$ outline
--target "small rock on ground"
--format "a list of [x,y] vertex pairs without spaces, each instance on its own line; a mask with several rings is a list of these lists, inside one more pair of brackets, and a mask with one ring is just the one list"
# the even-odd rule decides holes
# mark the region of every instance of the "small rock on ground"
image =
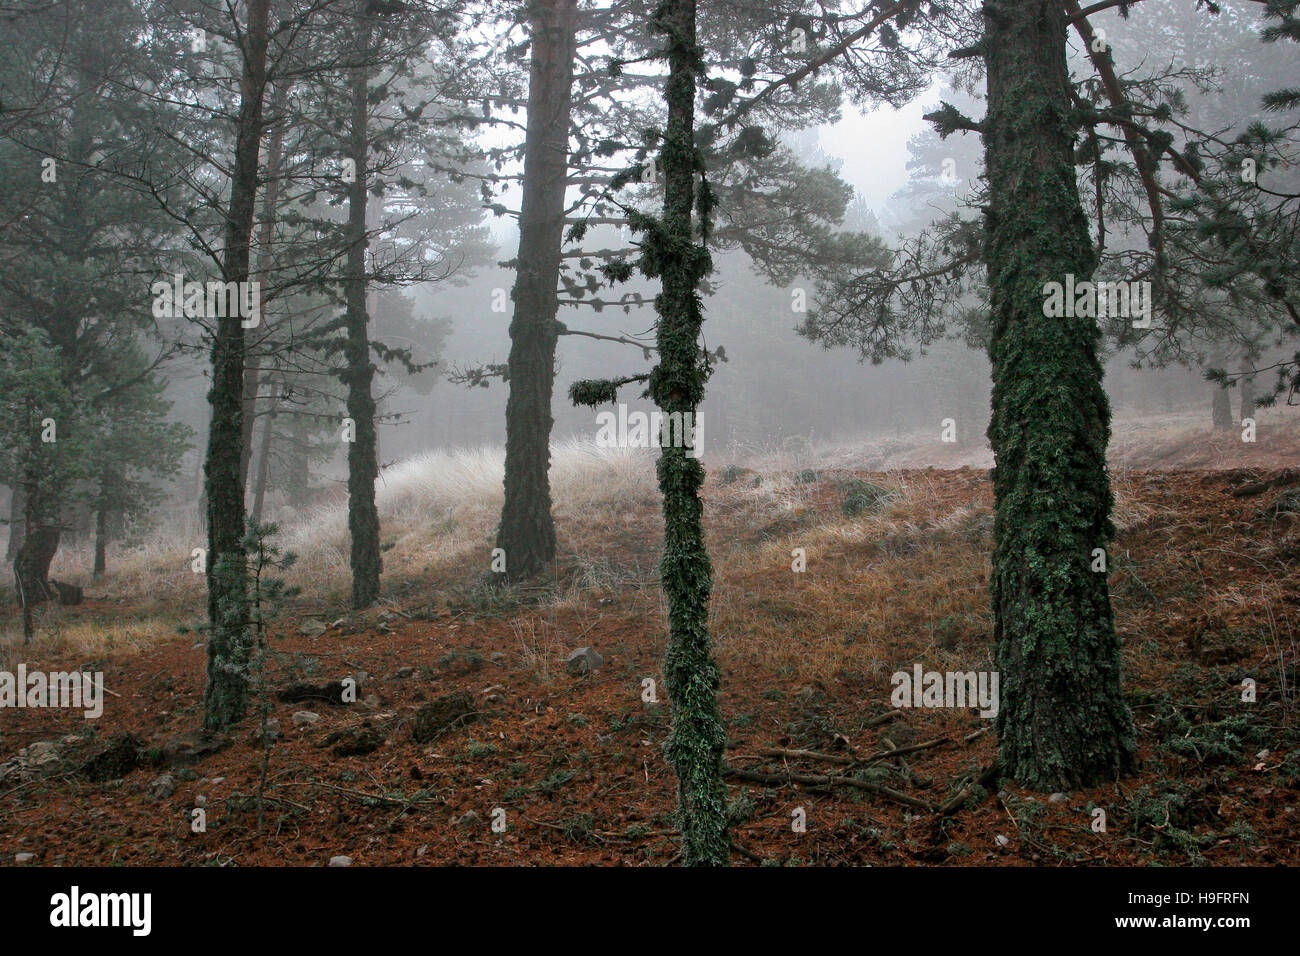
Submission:
[[590,672],[603,665],[604,661],[603,657],[591,647],[580,647],[570,652],[565,659],[566,669],[570,675],[579,676]]

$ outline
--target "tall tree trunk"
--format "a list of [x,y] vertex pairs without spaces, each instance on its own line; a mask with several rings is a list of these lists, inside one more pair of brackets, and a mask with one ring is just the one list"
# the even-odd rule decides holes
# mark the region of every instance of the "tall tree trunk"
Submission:
[[[264,296],[269,286],[269,275],[272,263],[272,244],[280,194],[286,122],[284,115],[290,89],[289,82],[283,81],[274,86],[270,103],[270,111],[274,124],[271,128],[266,157],[266,180],[262,203],[262,219],[257,237],[257,273],[262,285]],[[257,416],[257,399],[264,380],[263,370],[259,367],[260,353],[255,347],[246,350],[244,382],[245,415],[241,431],[241,480],[246,488],[252,454],[253,434]],[[263,342],[270,333],[265,321],[258,330]]]
[[[1228,389],[1212,381],[1212,425],[1214,431],[1229,431],[1233,429],[1234,425],[1231,408],[1231,397]],[[1210,358],[1210,367],[1226,369],[1227,359],[1223,353],[1218,353]]]
[[1240,413],[1239,421],[1254,417],[1256,410],[1255,398],[1254,363],[1248,360],[1242,362],[1240,369],[1240,386],[1241,392],[1239,409]]
[[[33,545],[32,510],[33,489],[25,486],[24,491],[23,524],[23,543],[17,551],[14,565],[16,586],[22,611],[24,644],[30,644],[34,636],[34,621],[32,608],[37,599],[36,590],[33,586],[31,562],[28,548]],[[48,590],[43,586],[44,578],[42,578],[41,595]]]
[[258,359],[250,352],[246,351],[246,359],[248,363],[243,376],[244,413],[241,431],[240,464],[240,481],[247,490],[253,454],[253,438],[258,414],[258,397],[263,381],[261,370],[257,366]]
[[[258,455],[258,467],[254,484],[254,497],[251,516],[253,522],[262,523],[269,472],[269,467],[276,416],[275,406],[273,405],[266,410]],[[272,394],[270,401],[275,403],[276,399]]]
[[1121,648],[1113,623],[1106,572],[1093,570],[1093,549],[1106,547],[1113,533],[1110,515],[1113,502],[1106,465],[1110,416],[1098,354],[1099,330],[1093,317],[1045,317],[1045,283],[1089,279],[1096,260],[1078,194],[1072,148],[1071,96],[1066,60],[1066,20],[1059,0],[988,0],[983,7],[989,102],[984,132],[990,199],[986,220],[993,328],[990,353],[994,387],[989,435],[995,455],[996,539],[991,587],[1001,691],[997,718],[1001,772],[1027,787],[1060,791],[1101,782],[1133,769],[1135,728],[1121,692]]
[[305,507],[309,502],[310,471],[308,430],[303,415],[291,415],[287,452],[287,469],[286,481],[289,505],[296,510]]
[[[246,712],[249,689],[248,665],[252,654],[244,546],[245,509],[241,463],[244,404],[243,383],[245,368],[244,331],[240,315],[219,318],[212,346],[213,372],[209,398],[212,414],[205,465],[208,533],[207,575],[209,620],[207,682],[204,701],[204,728],[221,730],[241,720]],[[248,282],[267,71],[269,0],[249,0],[247,29],[244,38],[240,104],[229,206],[226,219],[222,271],[225,282]]]
[[102,578],[106,571],[107,522],[108,512],[106,505],[101,504],[96,508],[95,521],[95,533],[94,562],[92,575],[96,579]]
[[[716,705],[721,673],[713,657],[708,626],[712,566],[705,545],[699,492],[705,477],[702,463],[683,442],[664,442],[657,467],[665,525],[664,551],[659,568],[668,605],[669,638],[664,667],[665,684],[672,702],[672,724],[665,751],[678,779],[678,815],[684,865],[727,865],[729,853],[726,819],[726,791],[720,774],[726,734]],[[662,278],[662,294],[656,298],[659,360],[649,379],[649,393],[663,411],[694,423],[708,376],[700,343],[702,316],[698,287],[712,269],[703,234],[696,240],[691,217],[696,204],[695,176],[704,174],[694,142],[694,105],[698,59],[695,0],[666,0],[656,15],[655,28],[666,37],[670,70],[665,93],[669,111],[661,160],[665,186],[664,215],[656,253]],[[708,209],[701,201],[700,232],[707,230]]]
[[117,469],[106,465],[101,471],[99,478],[99,491],[95,505],[95,536],[93,578],[102,578],[106,572],[106,552],[109,533],[109,517],[113,502],[120,500],[121,494],[120,486],[122,478]]
[[43,604],[54,596],[54,590],[49,581],[49,571],[57,551],[61,535],[60,529],[41,523],[39,516],[34,515],[24,520],[28,530],[15,558],[15,577],[20,605],[27,607]]
[[576,35],[576,0],[538,0],[531,9],[532,42],[519,239],[508,364],[507,434],[504,485],[505,499],[495,544],[505,552],[507,577],[518,579],[534,575],[554,561],[556,546],[549,481],[549,442],[553,421],[551,406],[555,368],[557,295],[563,238],[566,182],[569,168],[568,147]]
[[24,490],[21,482],[16,482],[11,490],[9,517],[9,537],[6,554],[6,561],[11,564],[15,561],[18,550],[21,546],[24,532]]
[[342,377],[347,387],[347,411],[356,431],[348,448],[349,531],[351,536],[352,604],[357,609],[372,606],[379,597],[381,565],[379,518],[375,501],[375,486],[378,470],[376,451],[375,403],[371,390],[375,367],[371,359],[366,296],[368,113],[368,85],[371,26],[364,14],[365,5],[360,3],[357,51],[364,64],[353,69],[351,89],[351,124],[348,154],[354,165],[355,178],[348,188],[347,273],[345,280],[346,317],[345,370]]

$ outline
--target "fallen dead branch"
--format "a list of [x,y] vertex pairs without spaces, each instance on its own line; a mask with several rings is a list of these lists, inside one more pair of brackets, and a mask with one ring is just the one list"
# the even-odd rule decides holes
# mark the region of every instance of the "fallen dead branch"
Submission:
[[1293,469],[1285,469],[1273,478],[1248,483],[1234,489],[1231,493],[1234,498],[1240,498],[1258,495],[1272,488],[1300,482],[1300,472]]
[[902,804],[930,812],[936,812],[936,807],[932,804],[884,786],[839,775],[806,774],[789,772],[783,773],[769,773],[726,767],[723,775],[753,782],[775,785],[784,785],[796,783],[812,786],[846,786],[865,790]]
[[971,796],[976,786],[984,787],[996,778],[998,769],[996,760],[981,772],[975,781],[967,784],[951,799],[944,804],[938,811],[941,816],[948,816],[956,812]]
[[806,750],[798,750],[779,748],[761,748],[761,755],[782,757],[788,759],[803,759],[834,763],[846,766],[864,766],[882,760],[894,758],[929,749],[951,742],[951,738],[941,737],[926,742],[905,747],[881,751],[864,756],[829,754]]

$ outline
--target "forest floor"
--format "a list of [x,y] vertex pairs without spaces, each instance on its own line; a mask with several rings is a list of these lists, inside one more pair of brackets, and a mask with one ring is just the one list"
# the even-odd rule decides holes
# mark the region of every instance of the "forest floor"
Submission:
[[[996,754],[991,722],[970,708],[892,708],[890,675],[898,671],[988,671],[992,665],[988,585],[993,492],[985,469],[805,470],[786,477],[780,497],[763,496],[773,480],[738,465],[713,471],[706,489],[706,520],[716,569],[711,623],[720,661],[736,863],[919,865],[1297,864],[1300,793],[1296,623],[1300,621],[1300,476],[1280,469],[1300,452],[1290,435],[1261,433],[1257,458],[1225,442],[1216,459],[1169,471],[1177,452],[1138,443],[1167,469],[1115,469],[1117,536],[1107,556],[1129,697],[1139,731],[1140,772],[1108,785],[1054,796],[979,779]],[[0,648],[0,669],[101,670],[109,693],[98,721],[61,709],[0,711],[0,863],[62,864],[323,865],[342,855],[358,864],[667,864],[676,858],[675,782],[662,754],[670,720],[659,675],[666,625],[655,570],[661,536],[657,496],[650,485],[621,499],[617,512],[563,512],[558,523],[562,556],[556,580],[528,587],[497,588],[459,563],[392,560],[382,607],[352,614],[336,594],[297,597],[272,623],[270,657],[257,699],[280,729],[264,748],[257,711],[225,738],[199,735],[206,659],[201,637],[189,628],[202,604],[197,591],[148,604],[93,585],[86,605],[46,612],[37,644]],[[570,676],[562,658],[586,645],[604,657],[594,672]],[[359,679],[356,703],[343,703],[337,681]],[[192,832],[195,808],[206,812],[206,832]],[[1243,702],[1244,679],[1256,681],[1256,700]],[[801,547],[807,570],[791,570]]]

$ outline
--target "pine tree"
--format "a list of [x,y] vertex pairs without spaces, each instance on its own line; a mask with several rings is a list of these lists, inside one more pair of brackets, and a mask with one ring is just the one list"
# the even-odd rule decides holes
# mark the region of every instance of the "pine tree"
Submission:
[[535,574],[554,561],[556,545],[549,482],[550,442],[556,335],[557,290],[565,215],[565,197],[569,167],[569,137],[576,31],[577,0],[541,0],[530,7],[532,46],[530,65],[519,248],[507,370],[508,380],[505,498],[495,546],[505,552],[507,578],[525,578]]
[[1025,786],[1060,791],[1104,782],[1133,769],[1135,728],[1120,686],[1120,642],[1114,628],[1105,570],[1093,570],[1095,549],[1106,549],[1111,537],[1112,496],[1105,461],[1110,417],[1098,354],[1100,333],[1093,317],[1045,317],[1045,283],[1088,279],[1097,261],[1079,198],[1073,154],[1069,76],[1066,65],[1066,18],[1059,0],[988,1],[984,7],[986,33],[981,43],[988,76],[988,113],[982,125],[990,196],[985,226],[992,316],[993,407],[989,435],[995,454],[996,509],[992,591],[1001,698],[997,719],[1001,772]]
[[[668,421],[695,423],[710,371],[709,356],[700,343],[703,320],[700,288],[713,269],[707,234],[715,201],[696,140],[695,103],[697,80],[706,70],[697,40],[695,0],[663,0],[652,21],[662,38],[669,69],[664,94],[668,109],[658,162],[663,172],[664,201],[662,218],[633,213],[629,226],[644,235],[638,267],[644,277],[661,279],[662,290],[655,300],[658,362],[648,375],[574,383],[569,392],[574,403],[593,406],[615,400],[619,387],[641,381]],[[722,866],[728,863],[726,790],[720,773],[727,735],[716,704],[721,674],[713,655],[707,620],[713,573],[705,542],[700,491],[705,478],[698,435],[685,423],[673,441],[670,432],[662,436],[657,475],[663,502],[665,536],[659,574],[668,604],[669,634],[664,666],[665,683],[672,702],[672,724],[665,751],[678,779],[678,822],[682,837],[682,862],[689,866]]]
[[[209,395],[212,413],[205,464],[208,533],[207,568],[209,622],[207,684],[204,700],[204,728],[218,731],[242,720],[247,709],[249,690],[248,664],[253,648],[248,622],[247,559],[244,549],[246,515],[241,467],[245,367],[244,330],[240,315],[219,317],[212,341],[212,383]],[[241,95],[222,256],[222,279],[227,282],[248,282],[266,88],[270,0],[249,0],[242,58]]]
[[[664,551],[660,569],[669,608],[669,642],[664,665],[665,682],[673,705],[673,721],[665,751],[678,776],[678,814],[684,865],[726,865],[729,853],[726,820],[726,791],[720,775],[726,736],[716,703],[721,674],[713,657],[708,625],[712,570],[704,540],[703,509],[699,493],[705,477],[696,435],[691,444],[664,442],[657,468],[665,525]],[[653,228],[647,273],[662,275],[662,292],[656,299],[659,362],[649,376],[648,391],[663,412],[693,421],[704,396],[709,364],[699,342],[703,319],[699,287],[712,269],[706,238],[713,203],[695,140],[695,77],[705,71],[696,38],[695,0],[664,0],[655,16],[655,27],[665,38],[669,71],[665,94],[669,113],[661,152],[665,191],[663,219]]]
[[355,53],[362,61],[352,69],[349,86],[351,109],[347,155],[353,167],[353,179],[348,190],[347,250],[347,275],[344,281],[346,305],[345,324],[346,330],[344,383],[347,387],[347,412],[355,431],[348,446],[348,519],[351,542],[352,606],[358,609],[369,607],[379,598],[381,565],[379,516],[375,501],[375,484],[378,474],[375,402],[371,390],[375,369],[370,357],[370,336],[366,297],[367,213],[369,150],[369,112],[368,95],[374,27],[367,12],[368,0],[358,0],[355,29]]
[[21,491],[22,511],[13,518],[21,524],[22,542],[14,561],[16,593],[22,610],[25,642],[30,642],[34,629],[32,607],[52,597],[47,571],[58,544],[61,527],[61,506],[65,504],[72,484],[88,476],[84,429],[73,392],[65,380],[63,358],[42,330],[32,329],[0,338],[0,479]]

